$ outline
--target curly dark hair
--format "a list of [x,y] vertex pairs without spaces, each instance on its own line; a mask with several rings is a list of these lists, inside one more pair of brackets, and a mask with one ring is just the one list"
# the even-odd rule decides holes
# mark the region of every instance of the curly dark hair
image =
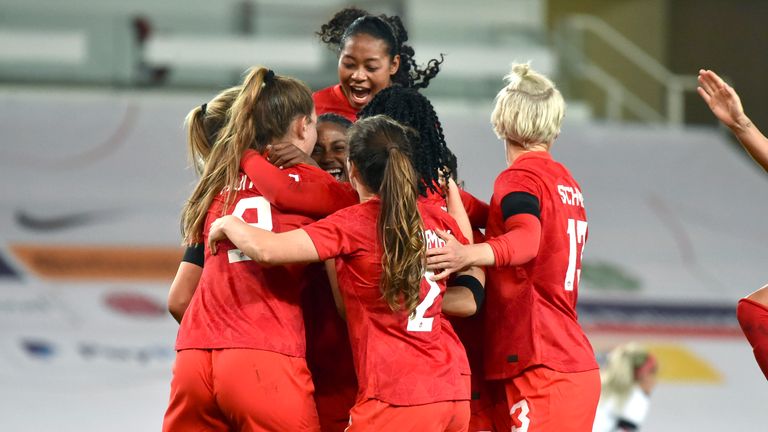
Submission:
[[425,196],[428,189],[437,193],[442,193],[438,185],[440,175],[455,177],[457,168],[457,158],[447,146],[441,124],[432,104],[427,98],[415,89],[393,85],[377,93],[371,101],[361,111],[358,115],[359,119],[383,114],[406,126],[413,128],[419,133],[420,139],[413,149],[411,160],[422,180],[419,185],[419,193]]
[[392,77],[392,82],[408,88],[426,88],[431,80],[439,73],[444,56],[440,54],[440,59],[430,59],[424,67],[419,67],[414,58],[415,52],[413,48],[405,43],[408,39],[408,34],[399,16],[373,15],[364,10],[354,7],[350,7],[337,12],[329,22],[322,25],[320,31],[316,32],[321,41],[337,52],[340,52],[348,38],[360,34],[367,34],[377,39],[385,41],[388,47],[388,54],[392,60],[396,55],[400,55],[400,66],[398,70]]

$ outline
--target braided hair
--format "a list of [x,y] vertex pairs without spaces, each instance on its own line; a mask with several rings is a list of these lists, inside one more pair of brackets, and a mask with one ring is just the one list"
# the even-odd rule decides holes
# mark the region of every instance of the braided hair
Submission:
[[411,158],[414,167],[422,180],[418,185],[420,194],[426,196],[427,190],[442,194],[438,186],[440,177],[455,177],[457,166],[457,161],[456,157],[447,146],[441,124],[433,107],[429,100],[415,89],[393,85],[377,93],[371,101],[363,108],[359,114],[360,119],[376,115],[383,114],[406,126],[413,128],[419,133],[420,139],[414,146]]
[[390,59],[393,59],[396,55],[400,55],[400,66],[395,74],[391,78],[392,82],[408,88],[426,88],[431,80],[439,73],[443,58],[441,53],[440,60],[430,59],[424,67],[419,67],[414,58],[415,52],[413,48],[405,43],[408,39],[408,34],[399,16],[373,15],[361,9],[354,7],[350,7],[337,12],[329,22],[322,25],[320,31],[316,33],[321,41],[339,53],[349,38],[358,34],[367,34],[386,43]]

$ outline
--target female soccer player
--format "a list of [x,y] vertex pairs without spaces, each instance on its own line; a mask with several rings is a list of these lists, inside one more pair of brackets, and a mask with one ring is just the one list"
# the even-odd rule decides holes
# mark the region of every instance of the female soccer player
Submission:
[[[443,210],[417,201],[417,176],[408,157],[410,144],[416,137],[414,132],[383,116],[376,116],[360,121],[350,129],[350,179],[360,195],[360,204],[347,208],[311,225],[286,233],[274,233],[249,226],[235,217],[223,217],[212,225],[208,240],[214,251],[216,242],[227,238],[255,261],[270,264],[317,261],[337,257],[341,260],[338,274],[341,293],[345,307],[359,385],[357,401],[351,412],[348,431],[389,430],[457,431],[466,429],[469,419],[469,381],[466,355],[451,328],[445,324],[441,310],[445,284],[433,282],[424,268],[425,249],[441,243],[434,233],[438,230],[449,230],[465,241],[456,224]],[[482,279],[482,274],[473,269],[463,277]]]
[[406,44],[408,34],[398,16],[389,17],[385,15],[374,16],[363,10],[352,7],[341,10],[327,23],[323,25],[318,33],[320,40],[338,53],[339,57],[338,70],[339,84],[318,91],[313,95],[318,114],[333,112],[341,115],[354,122],[358,111],[368,103],[375,94],[394,83],[407,87],[426,88],[430,80],[437,75],[442,60],[431,59],[423,70],[415,62],[413,48]]
[[[176,343],[177,354],[174,367],[169,406],[165,416],[163,430],[320,430],[312,394],[313,386],[305,359],[305,340],[300,299],[301,290],[305,283],[301,266],[263,268],[230,245],[221,244],[227,251],[214,257],[206,249],[205,264],[199,284],[181,323]],[[239,169],[241,155],[247,147],[262,151],[269,144],[288,140],[309,154],[316,140],[315,115],[310,91],[304,83],[288,77],[278,76],[264,68],[254,68],[247,75],[241,91],[232,105],[229,117],[209,155],[202,177],[187,203],[183,213],[183,231],[185,242],[191,244],[205,241],[210,222],[225,214],[233,214],[257,226],[278,232],[296,228],[312,221],[306,217],[285,213],[275,210]],[[303,174],[302,164],[289,171],[301,182]]]
[[[731,130],[734,135],[750,155],[768,173],[768,140],[745,114],[738,94],[716,74],[712,71],[701,69],[698,78],[699,83],[698,92],[718,119]],[[744,333],[752,347],[757,363],[767,379],[768,377],[768,284],[739,301],[737,308],[737,318]]]
[[634,343],[628,343],[614,348],[608,355],[607,362],[601,374],[602,390],[593,428],[593,432],[634,432],[640,429],[647,415],[650,404],[650,395],[655,386],[658,367],[657,360],[646,348]]
[[[377,93],[373,100],[360,111],[359,119],[382,114],[419,131],[420,140],[413,152],[412,162],[419,176],[420,199],[431,204],[448,209],[450,214],[459,222],[464,218],[470,226],[462,228],[464,235],[473,240],[482,235],[478,228],[485,228],[488,212],[488,205],[466,192],[456,187],[453,181],[448,181],[448,189],[455,189],[456,193],[447,195],[441,184],[444,178],[456,177],[457,161],[455,156],[447,146],[441,123],[431,101],[415,89],[394,85]],[[472,393],[470,430],[485,430],[490,421],[484,413],[491,402],[482,381],[482,318],[474,315],[471,319],[448,317],[466,350],[472,371]],[[467,287],[479,310],[482,304],[483,291],[472,291],[472,287]],[[459,197],[457,205],[452,204],[452,197]],[[468,219],[461,214],[468,214]]]
[[600,381],[597,363],[591,346],[577,320],[576,307],[582,250],[587,237],[587,221],[581,189],[568,170],[552,158],[549,151],[559,132],[565,106],[562,96],[551,81],[524,64],[517,64],[506,78],[508,83],[497,95],[491,121],[497,136],[505,141],[508,167],[496,178],[490,209],[486,242],[464,247],[445,234],[446,247],[428,251],[430,268],[445,269],[436,277],[443,277],[452,271],[470,265],[485,265],[488,273],[484,349],[486,379],[496,380],[506,398],[502,404],[497,426],[498,430],[509,430],[512,424],[519,431],[585,431],[591,429],[600,392]]
[[[198,175],[202,175],[205,163],[225,121],[227,112],[241,90],[242,86],[236,86],[223,91],[207,103],[195,108],[189,112],[185,119],[185,124],[187,131],[187,142],[189,158]],[[170,288],[168,298],[168,307],[169,311],[176,321],[180,322],[196,288],[202,273],[204,257],[204,246],[201,242],[187,247],[182,260]]]

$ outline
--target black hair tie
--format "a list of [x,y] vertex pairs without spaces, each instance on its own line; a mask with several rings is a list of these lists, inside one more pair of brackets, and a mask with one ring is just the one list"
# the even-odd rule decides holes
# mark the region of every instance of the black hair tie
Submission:
[[275,77],[275,74],[273,70],[269,69],[268,69],[264,77],[264,83],[267,84],[268,84],[274,81]]
[[203,103],[200,107],[200,116],[204,118],[206,114],[207,110],[207,103]]

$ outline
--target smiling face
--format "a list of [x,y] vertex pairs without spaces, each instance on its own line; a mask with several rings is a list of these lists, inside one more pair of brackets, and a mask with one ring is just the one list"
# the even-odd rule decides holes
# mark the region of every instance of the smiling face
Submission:
[[339,181],[348,181],[348,173],[346,167],[346,162],[348,154],[348,142],[345,128],[333,122],[326,121],[317,124],[317,141],[311,154],[311,156],[318,164],[321,168],[330,174]]
[[341,87],[344,94],[352,107],[358,110],[363,108],[379,91],[391,85],[391,76],[397,72],[400,60],[399,56],[390,57],[387,42],[365,33],[359,33],[348,38],[343,45],[339,58],[338,71]]

